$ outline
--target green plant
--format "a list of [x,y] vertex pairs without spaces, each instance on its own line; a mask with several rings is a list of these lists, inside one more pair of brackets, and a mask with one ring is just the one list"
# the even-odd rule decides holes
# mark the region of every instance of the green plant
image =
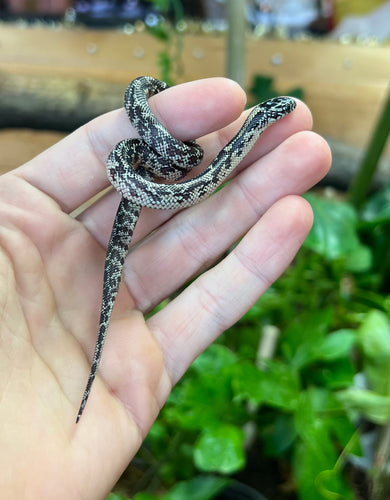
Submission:
[[[253,105],[266,100],[280,95],[277,89],[274,88],[274,78],[266,75],[257,74],[253,76],[252,83],[249,89],[250,95],[252,96],[253,100],[251,105]],[[302,100],[304,96],[303,90],[297,87],[286,90],[286,95],[297,98]]]
[[182,35],[177,29],[184,16],[183,6],[181,0],[147,0],[153,3],[157,10],[167,19],[170,14],[173,18],[173,25],[166,20],[158,23],[154,26],[148,28],[148,32],[164,43],[164,48],[158,54],[157,59],[157,63],[160,69],[160,78],[169,85],[173,85],[182,73],[181,62],[181,57],[183,46]]
[[[212,499],[228,482],[228,478],[240,472],[244,478],[247,455],[255,446],[255,456],[260,463],[272,459],[280,468],[279,487],[287,485],[293,477],[297,497],[303,500],[356,498],[351,464],[356,457],[366,458],[360,446],[361,422],[366,421],[377,427],[379,434],[388,434],[390,418],[390,323],[387,318],[390,302],[379,275],[381,269],[375,255],[381,248],[367,245],[368,233],[377,233],[382,226],[390,223],[390,211],[382,210],[390,191],[388,187],[368,201],[360,214],[347,202],[324,199],[312,194],[306,195],[316,213],[313,229],[294,263],[286,273],[242,319],[197,359],[181,382],[176,386],[151,431],[139,456],[148,477],[153,477],[150,492],[137,493],[135,499]],[[389,454],[390,447],[379,441],[374,450],[374,460],[366,466],[366,483],[371,485],[371,498],[377,500],[385,489],[386,469],[380,458]],[[261,333],[271,326],[282,333],[271,359],[263,358],[261,352]],[[358,374],[366,379],[367,388],[355,387]]]
[[371,185],[371,181],[377,167],[380,157],[382,153],[390,132],[390,86],[389,86],[386,98],[371,138],[359,168],[349,188],[349,199],[356,207],[360,207],[365,200],[369,191]]

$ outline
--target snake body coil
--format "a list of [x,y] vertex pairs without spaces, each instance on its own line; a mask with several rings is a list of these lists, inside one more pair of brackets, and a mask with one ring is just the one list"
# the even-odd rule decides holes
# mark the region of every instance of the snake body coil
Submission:
[[242,127],[229,143],[223,148],[209,166],[200,174],[192,179],[170,184],[157,183],[156,180],[176,181],[182,178],[203,159],[203,150],[194,141],[182,142],[172,136],[153,115],[148,104],[148,98],[167,88],[166,84],[151,77],[141,77],[134,80],[126,90],[124,104],[130,120],[142,139],[126,139],[118,143],[110,153],[107,163],[107,171],[109,179],[122,196],[115,219],[107,251],[103,282],[103,294],[99,329],[91,369],[76,421],[78,422],[84,410],[98,368],[111,315],[120,284],[123,265],[142,206],[161,209],[184,208],[195,204],[208,196],[227,179],[229,175],[248,153],[264,130],[271,124],[295,110],[296,102],[287,96],[274,98],[254,107]]

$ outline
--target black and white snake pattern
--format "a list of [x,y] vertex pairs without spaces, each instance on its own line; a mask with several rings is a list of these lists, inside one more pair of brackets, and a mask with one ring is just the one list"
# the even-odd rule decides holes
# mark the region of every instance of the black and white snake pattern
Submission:
[[134,229],[143,206],[160,209],[186,208],[194,205],[209,195],[226,180],[229,175],[248,153],[264,130],[271,124],[287,115],[295,109],[296,103],[291,97],[279,97],[271,99],[254,107],[240,130],[220,152],[208,167],[196,177],[175,183],[162,183],[154,182],[161,180],[176,181],[184,177],[194,167],[200,163],[203,157],[203,149],[193,141],[183,142],[173,137],[169,132],[153,115],[148,104],[148,98],[166,89],[168,85],[151,77],[139,77],[130,84],[125,92],[124,105],[131,122],[139,134],[140,139],[124,139],[116,145],[110,154],[107,163],[107,173],[110,181],[122,196],[113,226],[106,257],[103,282],[103,292],[99,330],[94,355],[88,380],[76,420],[78,422],[84,410],[98,368],[109,323],[121,280],[122,270]]

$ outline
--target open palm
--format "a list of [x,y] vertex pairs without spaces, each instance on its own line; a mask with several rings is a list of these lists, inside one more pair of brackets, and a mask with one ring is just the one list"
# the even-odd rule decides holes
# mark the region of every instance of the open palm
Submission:
[[[226,187],[201,204],[180,212],[143,210],[133,240],[133,247],[125,264],[123,282],[114,311],[100,368],[84,413],[78,425],[75,419],[90,367],[97,332],[105,251],[119,197],[113,190],[74,218],[72,212],[108,185],[104,165],[109,152],[119,140],[136,135],[122,109],[97,118],[27,164],[0,177],[0,450],[0,488],[3,498],[103,499],[137,450],[171,390],[196,356],[230,325],[239,319],[288,265],[310,229],[312,218],[310,206],[299,195],[321,179],[329,167],[330,157],[326,143],[311,131],[311,114],[301,102],[295,111],[265,132]],[[235,83],[217,78],[180,85],[151,98],[151,109],[173,134],[183,140],[204,136],[200,142],[206,151],[203,169],[243,124],[244,93]],[[209,269],[160,311],[146,321],[143,315],[205,269]],[[229,255],[210,269],[211,264],[240,238],[244,237]]]

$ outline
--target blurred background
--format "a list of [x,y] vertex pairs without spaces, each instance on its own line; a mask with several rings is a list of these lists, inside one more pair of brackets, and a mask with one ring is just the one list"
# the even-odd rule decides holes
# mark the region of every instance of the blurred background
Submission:
[[[31,130],[41,129],[69,132],[94,116],[112,108],[121,106],[123,89],[134,77],[145,74],[162,78],[172,84],[212,76],[229,76],[237,81],[247,90],[251,104],[269,96],[267,85],[276,94],[298,89],[313,112],[316,130],[331,141],[338,167],[331,172],[335,182],[345,185],[349,180],[352,168],[363,150],[385,97],[389,73],[390,8],[388,1],[372,0],[239,0],[230,3],[224,0],[32,0],[0,0],[0,82],[3,90],[0,96],[0,124],[3,128],[16,127]],[[52,134],[34,133],[34,139],[21,142],[27,147],[10,148],[3,144],[18,139],[18,133],[27,134],[27,130],[0,133],[1,169],[8,169],[22,163],[50,142]],[[381,168],[388,168],[389,152],[387,148]]]
[[124,89],[133,78],[147,74],[174,84],[200,78],[225,75],[239,82],[248,93],[248,106],[283,93],[302,98],[312,110],[315,130],[326,138],[333,152],[333,168],[322,183],[306,195],[316,215],[313,229],[289,270],[241,320],[200,356],[174,391],[140,451],[110,495],[109,500],[201,500],[390,499],[390,147],[388,139],[390,127],[390,0],[0,0],[0,173],[4,173],[25,162],[95,116],[122,106]]

